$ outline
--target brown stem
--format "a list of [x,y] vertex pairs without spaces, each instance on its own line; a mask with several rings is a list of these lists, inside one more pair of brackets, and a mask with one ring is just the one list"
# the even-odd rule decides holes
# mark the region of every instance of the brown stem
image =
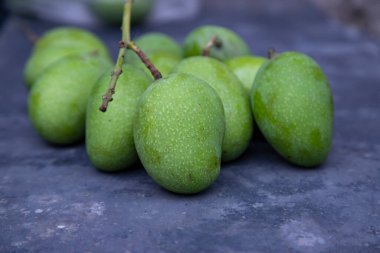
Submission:
[[220,48],[222,47],[222,43],[215,34],[214,36],[212,36],[210,40],[206,45],[202,52],[202,55],[205,56],[209,56],[210,52],[213,47]]
[[[99,109],[100,111],[104,112],[107,110],[108,104],[109,102],[113,101],[113,97],[112,97],[115,92],[115,86],[117,85],[112,85],[112,86],[108,88],[106,92],[102,97],[102,103]],[[109,81],[113,84],[116,84],[119,76],[122,74],[122,70],[121,68],[113,71],[112,72],[111,77],[111,81]]]
[[154,79],[157,80],[162,78],[162,74],[160,72],[153,64],[150,60],[144,53],[133,41],[129,41],[127,44],[127,47],[137,54],[137,55],[148,69],[151,73]]
[[277,52],[275,48],[269,48],[268,51],[268,58],[271,59],[272,59],[277,56],[278,53]]
[[111,78],[108,89],[102,97],[102,103],[99,109],[100,111],[105,112],[107,109],[108,105],[113,99],[112,97],[115,92],[117,81],[119,77],[122,73],[122,68],[127,50],[126,45],[130,40],[130,26],[131,20],[132,0],[126,0],[124,5],[124,9],[122,25],[122,39],[119,43],[119,52],[116,64],[112,73]]
[[25,21],[21,20],[19,20],[19,24],[21,29],[28,39],[30,41],[34,44],[36,44],[39,39],[39,37],[31,28]]

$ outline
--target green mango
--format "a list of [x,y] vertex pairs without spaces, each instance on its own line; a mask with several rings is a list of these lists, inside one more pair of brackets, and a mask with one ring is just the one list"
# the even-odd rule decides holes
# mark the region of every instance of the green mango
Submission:
[[[124,8],[124,4],[125,0],[90,0],[89,3],[90,10],[95,14],[95,16],[106,23],[120,25],[122,21],[123,12]],[[131,19],[132,23],[139,23],[143,21],[147,17],[151,10],[154,4],[154,0],[133,0],[132,11]]]
[[[181,60],[172,54],[165,52],[155,52],[149,56],[149,59],[158,70],[159,70],[163,77],[165,77],[171,73],[175,66],[178,65]],[[150,76],[151,76],[151,72],[149,70],[140,60],[130,64],[141,69]]]
[[174,70],[174,72],[179,72],[193,75],[205,81],[213,88],[220,97],[223,103],[226,121],[226,129],[223,144],[223,148],[222,161],[232,161],[241,155],[246,149],[249,144],[253,130],[253,122],[251,110],[249,102],[249,98],[239,80],[225,64],[215,59],[208,57],[197,56],[184,59],[180,63]]
[[[161,73],[163,76],[167,76],[178,63],[179,63],[182,58],[182,49],[179,44],[167,35],[160,33],[155,33],[151,32],[153,33],[148,33],[136,39],[135,43],[144,53],[154,65]],[[149,71],[146,67],[141,61],[139,57],[132,51],[128,50],[126,58],[126,63],[131,64],[142,69],[147,73],[151,75]]]
[[[152,33],[147,33],[139,37],[135,40],[135,44],[139,47],[150,60],[153,61],[152,57],[153,58],[159,58],[158,54],[159,55],[165,54],[164,58],[168,58],[172,62],[173,60],[180,61],[182,58],[182,49],[180,45],[170,37],[167,35],[162,33],[150,32]],[[128,50],[126,58],[126,62],[140,67],[143,66],[139,57],[132,51]]]
[[226,28],[218,26],[206,25],[197,28],[190,32],[185,39],[183,48],[185,57],[196,56],[202,55],[203,50],[206,46],[213,36],[217,36],[218,39],[222,44],[221,48],[213,47],[210,51],[209,56],[223,61],[234,57],[247,55],[251,54],[249,47],[244,41],[241,37],[234,32]]
[[193,76],[179,73],[156,81],[146,90],[140,100],[134,127],[134,138],[137,152],[142,163],[148,174],[160,185],[166,189],[177,193],[192,194],[204,190],[214,182],[220,173],[221,153],[222,142],[225,129],[225,123],[223,107],[219,97],[207,83]]
[[56,144],[71,144],[81,140],[84,136],[85,122],[85,114],[88,98],[91,92],[92,87],[103,73],[111,70],[111,62],[96,54],[86,54],[69,56],[63,59],[49,67],[33,86],[29,95],[29,116],[34,127],[41,136],[49,142]]
[[87,52],[88,53],[97,52],[94,50],[89,50],[85,48],[69,47],[60,47],[54,48],[55,47],[34,53],[28,60],[25,66],[24,75],[25,82],[26,86],[30,89],[38,79],[51,65],[64,58],[71,55],[79,55]]
[[105,56],[109,56],[108,50],[104,45],[102,41],[94,34],[86,30],[74,27],[59,27],[50,30],[43,34],[38,40],[34,47],[34,51],[38,51],[45,50],[50,48],[65,47],[73,47],[88,48],[88,51],[94,50],[98,50],[98,53]]
[[[151,61],[164,77],[165,77],[171,73],[175,66],[177,66],[181,60],[175,56],[166,52],[157,52],[151,55],[150,59]],[[144,66],[144,70],[148,73],[150,74],[149,70]]]
[[256,76],[258,71],[260,68],[267,60],[266,58],[254,56],[240,56],[242,57],[237,57],[229,59],[225,63],[234,73],[239,79],[242,83],[248,95],[250,95],[251,90]]
[[26,86],[30,88],[47,68],[54,63],[67,56],[83,54],[89,52],[96,53],[108,60],[111,60],[107,50],[103,43],[94,35],[84,30],[78,29],[76,28],[65,27],[54,29],[44,34],[38,41],[32,53],[25,66],[24,73],[24,78]]
[[103,95],[107,89],[110,81],[110,74],[105,74],[94,87],[88,103],[86,114],[86,147],[89,158],[93,165],[100,170],[113,172],[123,170],[127,168],[137,160],[137,154],[135,148],[133,137],[133,125],[136,113],[138,101],[141,96],[146,89],[152,82],[152,78],[143,72],[142,70],[130,65],[124,66],[122,75],[118,79],[115,93],[113,96],[113,100],[109,105],[107,111],[104,113],[99,110]]
[[179,59],[183,58],[182,57],[182,49],[180,45],[170,37],[167,35],[162,33],[152,32],[151,33],[147,33],[137,38],[135,42],[144,52],[145,54],[149,56],[151,54],[159,52],[165,52],[172,55],[177,57]]
[[262,66],[255,80],[251,95],[251,102],[254,115],[257,123],[261,131],[267,140],[282,157],[294,164],[306,167],[311,167],[318,166],[326,160],[331,146],[333,130],[333,99],[328,81],[320,67],[313,59],[303,54],[295,52],[286,52],[273,58]]

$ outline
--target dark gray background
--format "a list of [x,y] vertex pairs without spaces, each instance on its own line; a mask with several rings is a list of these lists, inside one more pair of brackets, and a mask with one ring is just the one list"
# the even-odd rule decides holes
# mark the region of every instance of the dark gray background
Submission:
[[[196,196],[183,196],[169,193],[153,183],[139,164],[126,173],[112,174],[99,173],[90,165],[82,144],[64,148],[54,147],[44,142],[33,130],[27,116],[27,92],[22,80],[23,67],[32,47],[21,32],[15,16],[8,17],[0,30],[0,252],[380,252],[380,163],[380,119],[380,43],[354,29],[343,26],[327,18],[312,6],[302,1],[293,0],[280,2],[264,1],[236,1],[237,4],[227,6],[228,1],[209,1],[197,18],[166,24],[147,24],[134,29],[133,34],[138,35],[148,31],[166,32],[180,42],[191,29],[199,25],[212,23],[229,27],[243,36],[249,43],[254,53],[264,56],[268,47],[276,47],[278,51],[295,50],[309,54],[319,62],[330,79],[335,101],[335,131],[333,147],[328,161],[318,169],[304,169],[292,166],[278,156],[268,144],[261,140],[253,140],[249,148],[241,158],[234,162],[223,165],[221,176],[209,190]],[[120,35],[118,28],[90,28],[103,39],[115,56]],[[30,26],[39,33],[58,25],[29,19]]]

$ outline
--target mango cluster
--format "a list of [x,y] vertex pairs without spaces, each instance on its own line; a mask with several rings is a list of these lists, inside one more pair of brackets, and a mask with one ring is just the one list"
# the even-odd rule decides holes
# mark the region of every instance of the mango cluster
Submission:
[[[220,173],[221,163],[234,161],[246,151],[253,135],[254,121],[265,138],[282,157],[297,166],[314,167],[326,161],[331,145],[333,126],[333,100],[328,80],[319,66],[312,58],[297,52],[287,52],[273,56],[269,59],[252,55],[248,44],[233,31],[223,27],[209,25],[196,28],[187,35],[182,46],[167,35],[160,33],[148,33],[134,40],[164,77],[155,81],[137,55],[128,50],[123,68],[123,72],[118,81],[113,99],[105,113],[99,110],[103,94],[108,87],[112,65],[108,52],[103,43],[92,33],[76,28],[65,27],[54,29],[44,34],[38,41],[25,67],[25,83],[30,90],[29,99],[29,115],[34,128],[48,142],[59,145],[68,145],[85,139],[87,154],[94,167],[100,170],[110,172],[125,170],[139,160],[153,180],[169,191],[185,194],[197,193],[209,187],[217,178]],[[202,55],[211,38],[217,39],[218,46],[210,47],[207,56]]]

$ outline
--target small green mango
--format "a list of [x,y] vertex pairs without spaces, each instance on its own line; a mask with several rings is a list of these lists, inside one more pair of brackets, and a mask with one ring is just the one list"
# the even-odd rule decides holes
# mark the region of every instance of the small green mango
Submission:
[[[155,33],[151,32],[153,33],[148,33],[136,39],[135,43],[144,53],[154,65],[161,73],[163,77],[167,76],[180,61],[182,58],[182,49],[179,44],[166,34],[160,33]],[[131,64],[142,69],[147,73],[151,75],[149,71],[146,67],[141,61],[139,57],[132,51],[128,50],[126,58],[126,63]]]
[[[132,23],[138,24],[136,23],[141,23],[147,18],[154,6],[155,2],[154,0],[133,0],[132,13],[131,19]],[[106,0],[108,1],[110,0]]]
[[[55,47],[34,53],[28,60],[25,66],[24,75],[25,82],[26,86],[30,89],[38,79],[51,65],[64,58],[71,55],[79,55],[87,52],[88,53],[97,52],[95,51],[89,51],[85,48],[69,47],[60,47],[54,48]],[[106,58],[109,59],[111,58]]]
[[113,96],[113,100],[109,105],[107,111],[104,113],[99,110],[103,95],[107,89],[110,81],[110,74],[105,74],[94,87],[88,103],[86,115],[86,147],[89,158],[93,165],[100,170],[113,172],[123,170],[127,168],[137,160],[137,154],[135,148],[133,137],[133,125],[136,113],[138,100],[146,89],[152,82],[151,77],[146,74],[141,70],[129,65],[124,66],[122,75],[118,79],[115,93]]
[[111,60],[107,50],[103,43],[94,35],[84,30],[75,28],[66,27],[54,29],[44,34],[38,41],[31,56],[26,63],[24,71],[24,78],[26,86],[30,88],[47,68],[54,63],[67,56],[72,55],[78,55],[90,52],[98,54],[108,60]]
[[183,48],[185,57],[196,56],[202,55],[203,50],[206,46],[213,36],[217,36],[218,40],[222,45],[220,48],[212,47],[209,56],[223,61],[234,57],[247,55],[251,54],[249,47],[244,41],[241,37],[231,30],[223,27],[210,25],[206,25],[197,28],[190,32],[188,36],[185,39]]
[[[156,65],[153,58],[157,58],[161,55],[165,55],[164,58],[169,58],[170,62],[174,61],[180,61],[182,58],[182,49],[180,45],[170,37],[167,35],[162,33],[150,32],[152,33],[147,33],[139,37],[135,41],[135,43],[153,63],[155,65]],[[126,62],[140,67],[146,68],[141,62],[140,58],[132,51],[128,50],[126,58]],[[161,71],[163,71],[157,65],[156,67]]]
[[[172,54],[171,54],[164,52],[157,52],[151,55],[150,59],[151,61],[160,72],[165,77],[171,73],[174,68],[178,65],[181,60]],[[149,70],[144,66],[144,70],[148,73],[150,74]]]
[[105,56],[109,56],[108,51],[101,40],[94,34],[86,30],[74,27],[59,27],[50,30],[43,34],[38,40],[34,48],[34,51],[38,51],[45,50],[50,48],[65,47],[73,47],[88,48],[88,51],[94,50],[98,50],[98,53]]
[[287,52],[275,57],[262,66],[256,78],[252,90],[251,101],[255,118],[258,125],[264,136],[277,152],[287,160],[297,165],[308,167],[318,166],[326,160],[331,147],[333,128],[333,99],[328,80],[317,63],[312,59],[304,54],[293,52]]
[[111,62],[107,61],[102,56],[91,54],[79,55],[69,56],[63,59],[49,67],[33,86],[29,95],[29,116],[34,127],[41,136],[46,140],[55,144],[72,144],[82,139],[84,135],[85,123],[85,112],[89,95],[93,86],[101,75],[106,71],[111,71]]
[[154,82],[144,93],[139,103],[134,129],[134,139],[139,157],[148,174],[160,185],[166,189],[177,193],[190,194],[199,192],[205,189],[215,181],[219,174],[220,170],[222,141],[225,129],[223,106],[217,94],[207,83],[193,76],[181,74],[172,74],[167,77]]
[[174,56],[175,56],[180,59],[182,58],[182,48],[177,42],[167,35],[163,33],[151,32],[152,33],[147,33],[137,38],[135,42],[144,52],[144,53],[148,55],[159,52],[165,52]]
[[267,60],[266,58],[254,56],[240,56],[242,57],[238,57],[232,58],[230,59],[225,62],[226,64],[234,73],[239,79],[242,83],[248,95],[249,93],[249,96],[257,73],[260,68]]
[[208,57],[197,56],[184,59],[180,63],[174,70],[174,72],[179,72],[193,75],[207,82],[214,89],[221,99],[224,107],[226,122],[226,129],[223,144],[223,148],[222,161],[232,161],[241,155],[246,149],[249,144],[253,131],[253,122],[251,110],[249,102],[249,98],[239,80],[225,64],[215,59]]
[[[122,21],[123,12],[124,8],[124,4],[125,0],[89,0],[89,6],[92,11],[98,18],[106,23],[120,25]],[[132,14],[131,19],[132,23],[139,23],[143,21],[147,16],[150,12],[154,4],[154,0],[134,0],[132,7]]]
[[[155,52],[149,56],[150,61],[152,62],[155,67],[159,70],[163,77],[165,77],[171,73],[175,66],[178,65],[181,60],[172,54],[165,52]],[[130,64],[141,69],[151,77],[151,73],[147,67],[139,60],[134,63]]]

